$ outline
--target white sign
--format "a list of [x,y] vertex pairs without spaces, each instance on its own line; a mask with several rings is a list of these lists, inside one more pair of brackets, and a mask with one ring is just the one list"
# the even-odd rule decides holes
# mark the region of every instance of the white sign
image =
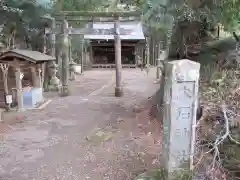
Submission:
[[7,104],[11,104],[12,102],[12,95],[6,95],[6,102]]
[[21,71],[20,77],[21,81],[23,79],[24,75]]

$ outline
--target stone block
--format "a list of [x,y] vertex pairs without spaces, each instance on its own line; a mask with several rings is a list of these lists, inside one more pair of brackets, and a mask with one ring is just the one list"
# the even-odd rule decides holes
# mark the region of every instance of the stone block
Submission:
[[164,148],[163,146],[164,154],[164,161],[165,167],[168,172],[172,172],[177,169],[185,165],[190,169],[193,162],[193,158],[195,138],[195,134],[196,116],[198,104],[198,84],[199,78],[200,64],[186,59],[168,62],[166,65],[166,70],[164,88],[164,108],[163,112],[164,116],[163,118],[164,134]]

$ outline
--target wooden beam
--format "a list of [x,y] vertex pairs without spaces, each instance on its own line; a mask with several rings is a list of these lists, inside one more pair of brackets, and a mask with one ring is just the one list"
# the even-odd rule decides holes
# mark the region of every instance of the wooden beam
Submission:
[[1,63],[9,64],[10,66],[15,68],[16,67],[20,67],[20,68],[28,66],[26,67],[31,67],[29,66],[33,65],[33,63],[26,61],[22,61],[14,59],[15,60],[8,61],[10,60],[0,60],[0,64]]
[[81,16],[70,16],[58,15],[60,16],[56,16],[55,19],[57,21],[63,21],[64,19],[68,21],[75,21],[88,22],[93,20],[93,17],[89,17],[83,16],[85,17]]
[[[63,19],[67,20],[69,22],[81,22],[85,23],[92,22],[113,22],[114,20],[114,18],[103,19],[90,17],[91,18],[83,18],[76,16],[68,16],[64,17],[56,17],[56,21],[63,21]],[[141,17],[135,17],[133,18],[123,18],[119,21],[124,22],[139,21],[141,20]]]
[[[102,40],[90,40],[90,43],[114,43],[114,39],[108,39],[110,40],[104,39],[100,39]],[[134,40],[121,40],[122,43],[125,43],[138,44],[138,42],[142,41],[140,40],[136,40],[132,39]]]
[[62,11],[59,13],[55,13],[54,15],[55,17],[60,16],[76,16],[99,17],[117,17],[115,16],[124,17],[128,17],[133,16],[135,17],[140,16],[143,14],[139,11],[119,11],[113,12],[115,11],[111,12],[112,11],[106,12],[100,12],[84,11]]
[[[94,47],[99,47],[110,46],[114,46],[114,42],[112,43],[92,43],[90,44]],[[121,47],[122,46],[135,47],[136,45],[136,43],[122,43]]]

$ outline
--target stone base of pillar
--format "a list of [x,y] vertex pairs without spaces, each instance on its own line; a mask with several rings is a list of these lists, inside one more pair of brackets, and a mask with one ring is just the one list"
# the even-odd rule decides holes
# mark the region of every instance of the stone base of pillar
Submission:
[[159,80],[160,78],[160,68],[158,67],[156,67],[156,79]]
[[60,80],[55,76],[53,77],[51,77],[50,82],[48,86],[48,90],[52,92],[56,92],[59,91],[60,87]]
[[47,91],[44,92],[50,92],[48,91],[53,92],[58,92],[59,90],[59,88],[55,86],[49,85]]
[[73,74],[70,74],[70,76],[69,80],[72,81],[76,80],[76,76],[75,73],[71,73]]
[[4,119],[3,118],[3,114],[5,110],[4,108],[0,108],[0,121],[1,123]]
[[75,81],[77,79],[74,77],[69,78],[70,81]]
[[26,110],[22,108],[17,108],[17,112],[24,112]]
[[65,86],[61,86],[60,89],[60,96],[63,97],[68,96],[70,93],[67,85],[63,85]]
[[115,87],[115,97],[122,97],[123,95],[123,88],[121,87]]

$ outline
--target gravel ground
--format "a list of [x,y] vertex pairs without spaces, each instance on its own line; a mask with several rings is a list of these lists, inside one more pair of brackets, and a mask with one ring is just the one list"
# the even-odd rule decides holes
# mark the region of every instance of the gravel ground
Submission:
[[124,97],[120,98],[114,98],[114,84],[115,82],[114,71],[108,70],[98,70],[88,71],[82,76],[78,76],[76,81],[70,83],[71,95],[67,97],[61,98],[53,93],[46,94],[46,97],[51,98],[52,102],[43,110],[38,110],[26,111],[22,113],[8,114],[5,117],[5,122],[0,124],[0,180],[83,180],[87,179],[92,180],[125,180],[130,179],[149,168],[159,166],[158,157],[160,153],[160,141],[161,127],[157,121],[149,116],[150,104],[147,99],[155,93],[159,85],[154,83],[154,73],[147,76],[138,69],[123,70]]

